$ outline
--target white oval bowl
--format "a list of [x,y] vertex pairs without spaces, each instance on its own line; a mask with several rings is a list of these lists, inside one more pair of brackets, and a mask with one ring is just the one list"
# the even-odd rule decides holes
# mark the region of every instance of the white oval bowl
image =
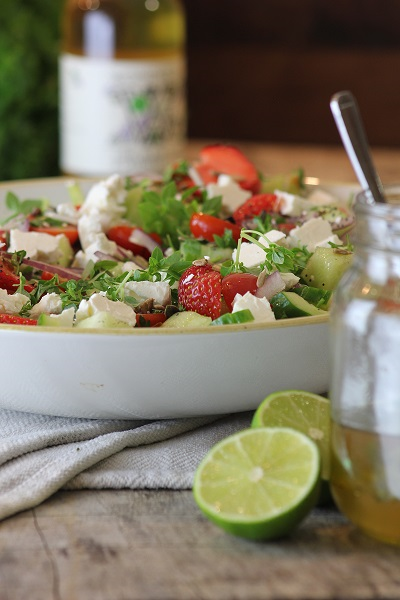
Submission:
[[[116,330],[87,330],[40,328],[0,325],[0,343],[3,350],[3,363],[0,400],[0,407],[17,410],[61,416],[92,418],[151,419],[223,414],[255,409],[268,394],[279,389],[302,389],[317,393],[327,392],[329,382],[329,354],[328,315],[284,320],[266,324],[250,324],[187,330],[152,329]],[[0,185],[0,218],[5,215],[4,200],[7,191],[11,190],[22,198],[48,197],[53,204],[68,200],[64,177],[54,179],[4,183]],[[350,187],[341,185],[340,192],[349,193]],[[92,182],[83,182],[84,190]]]

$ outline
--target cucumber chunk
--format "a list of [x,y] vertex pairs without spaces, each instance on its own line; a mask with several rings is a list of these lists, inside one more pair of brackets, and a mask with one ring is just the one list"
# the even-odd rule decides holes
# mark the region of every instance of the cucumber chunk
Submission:
[[272,309],[277,319],[298,317],[305,316],[326,315],[326,311],[320,309],[315,306],[294,292],[281,292],[272,297],[271,301],[270,301]]
[[132,329],[133,326],[127,323],[117,319],[108,312],[104,311],[101,311],[91,316],[81,320],[76,324],[76,328],[84,329],[85,328],[105,328],[109,329],[114,328],[128,328]]
[[217,325],[238,324],[245,323],[249,322],[254,321],[254,317],[249,309],[245,309],[232,313],[226,313],[222,315],[218,318],[212,321],[211,325]]
[[203,327],[211,325],[211,318],[206,316],[201,315],[193,311],[186,311],[180,312],[174,314],[163,323],[160,327],[167,328],[182,328]]
[[293,287],[291,291],[297,294],[306,300],[306,301],[323,310],[328,310],[329,305],[332,295],[332,291],[305,285],[298,285],[297,287]]
[[345,271],[350,267],[354,255],[350,252],[344,252],[336,248],[331,248],[317,247],[315,251],[308,261],[305,267],[301,273],[301,278],[307,285],[328,290],[334,290]]
[[75,313],[75,311],[73,307],[66,309],[60,314],[47,314],[43,313],[39,315],[37,322],[37,326],[63,327],[72,327]]

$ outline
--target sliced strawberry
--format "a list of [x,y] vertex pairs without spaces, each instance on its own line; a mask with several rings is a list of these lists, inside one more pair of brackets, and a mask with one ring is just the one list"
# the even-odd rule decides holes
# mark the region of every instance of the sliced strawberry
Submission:
[[204,185],[208,185],[208,184],[217,182],[219,173],[215,170],[209,165],[205,163],[199,162],[195,164],[195,168],[202,181]]
[[251,197],[235,210],[233,214],[233,219],[238,225],[242,225],[244,221],[248,220],[263,213],[272,213],[277,212],[278,206],[278,200],[276,195],[271,193],[265,193],[263,194],[258,194]]
[[193,265],[186,270],[181,276],[178,287],[178,299],[180,304],[186,309],[215,319],[221,315],[222,306],[221,297],[221,276],[219,272],[214,270],[210,265],[201,266]]
[[17,315],[4,314],[0,314],[0,324],[4,324],[27,325],[37,325],[37,320],[28,318],[21,317]]
[[196,168],[199,174],[202,178],[205,184],[216,181],[218,174],[225,174],[229,175],[236,180],[241,187],[250,191],[255,194],[259,192],[261,183],[256,167],[240,150],[233,146],[220,144],[215,144],[204,147],[200,152],[200,161]]
[[222,278],[222,294],[226,303],[228,310],[232,312],[232,307],[234,299],[237,294],[243,295],[249,292],[255,296],[257,289],[257,276],[249,273],[232,273]]
[[[14,271],[12,263],[5,257],[0,257],[0,288],[4,289],[13,294],[17,289],[20,283],[20,279],[18,275]],[[24,289],[28,292],[32,292],[35,288],[29,284],[25,284]]]
[[5,249],[8,245],[7,234],[8,232],[4,230],[0,230],[0,248],[4,245],[3,249]]

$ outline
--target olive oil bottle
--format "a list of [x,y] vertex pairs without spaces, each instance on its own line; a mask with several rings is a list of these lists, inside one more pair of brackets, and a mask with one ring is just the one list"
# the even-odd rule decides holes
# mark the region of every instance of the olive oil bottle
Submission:
[[60,168],[64,173],[81,176],[106,176],[113,173],[124,175],[160,172],[173,161],[183,157],[186,129],[185,53],[185,14],[180,0],[66,0],[63,17],[63,38],[59,70],[60,133]]

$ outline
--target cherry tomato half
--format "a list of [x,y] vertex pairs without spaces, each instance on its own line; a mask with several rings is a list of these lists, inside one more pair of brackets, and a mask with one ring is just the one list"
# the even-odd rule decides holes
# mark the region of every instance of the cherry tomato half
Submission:
[[225,276],[222,280],[222,294],[230,313],[232,310],[233,301],[237,293],[243,295],[248,292],[254,295],[257,290],[257,276],[249,273],[233,273]]
[[[134,254],[139,255],[147,259],[151,256],[151,251],[147,247],[130,241],[130,237],[137,228],[138,227],[127,225],[117,225],[110,228],[107,233],[107,237],[118,245],[125,249],[132,251]],[[156,244],[161,245],[161,238],[155,232],[150,234],[147,234]]]
[[190,230],[194,237],[204,239],[210,242],[214,242],[214,236],[223,237],[225,229],[232,231],[232,236],[235,241],[239,240],[241,231],[241,227],[233,223],[207,214],[199,213],[194,213],[191,218],[190,223]]
[[30,231],[41,233],[46,233],[55,236],[60,234],[64,234],[68,239],[71,245],[73,245],[78,241],[79,237],[78,230],[76,226],[72,225],[67,225],[60,227],[53,226],[45,227],[46,226],[40,227],[30,226]]

